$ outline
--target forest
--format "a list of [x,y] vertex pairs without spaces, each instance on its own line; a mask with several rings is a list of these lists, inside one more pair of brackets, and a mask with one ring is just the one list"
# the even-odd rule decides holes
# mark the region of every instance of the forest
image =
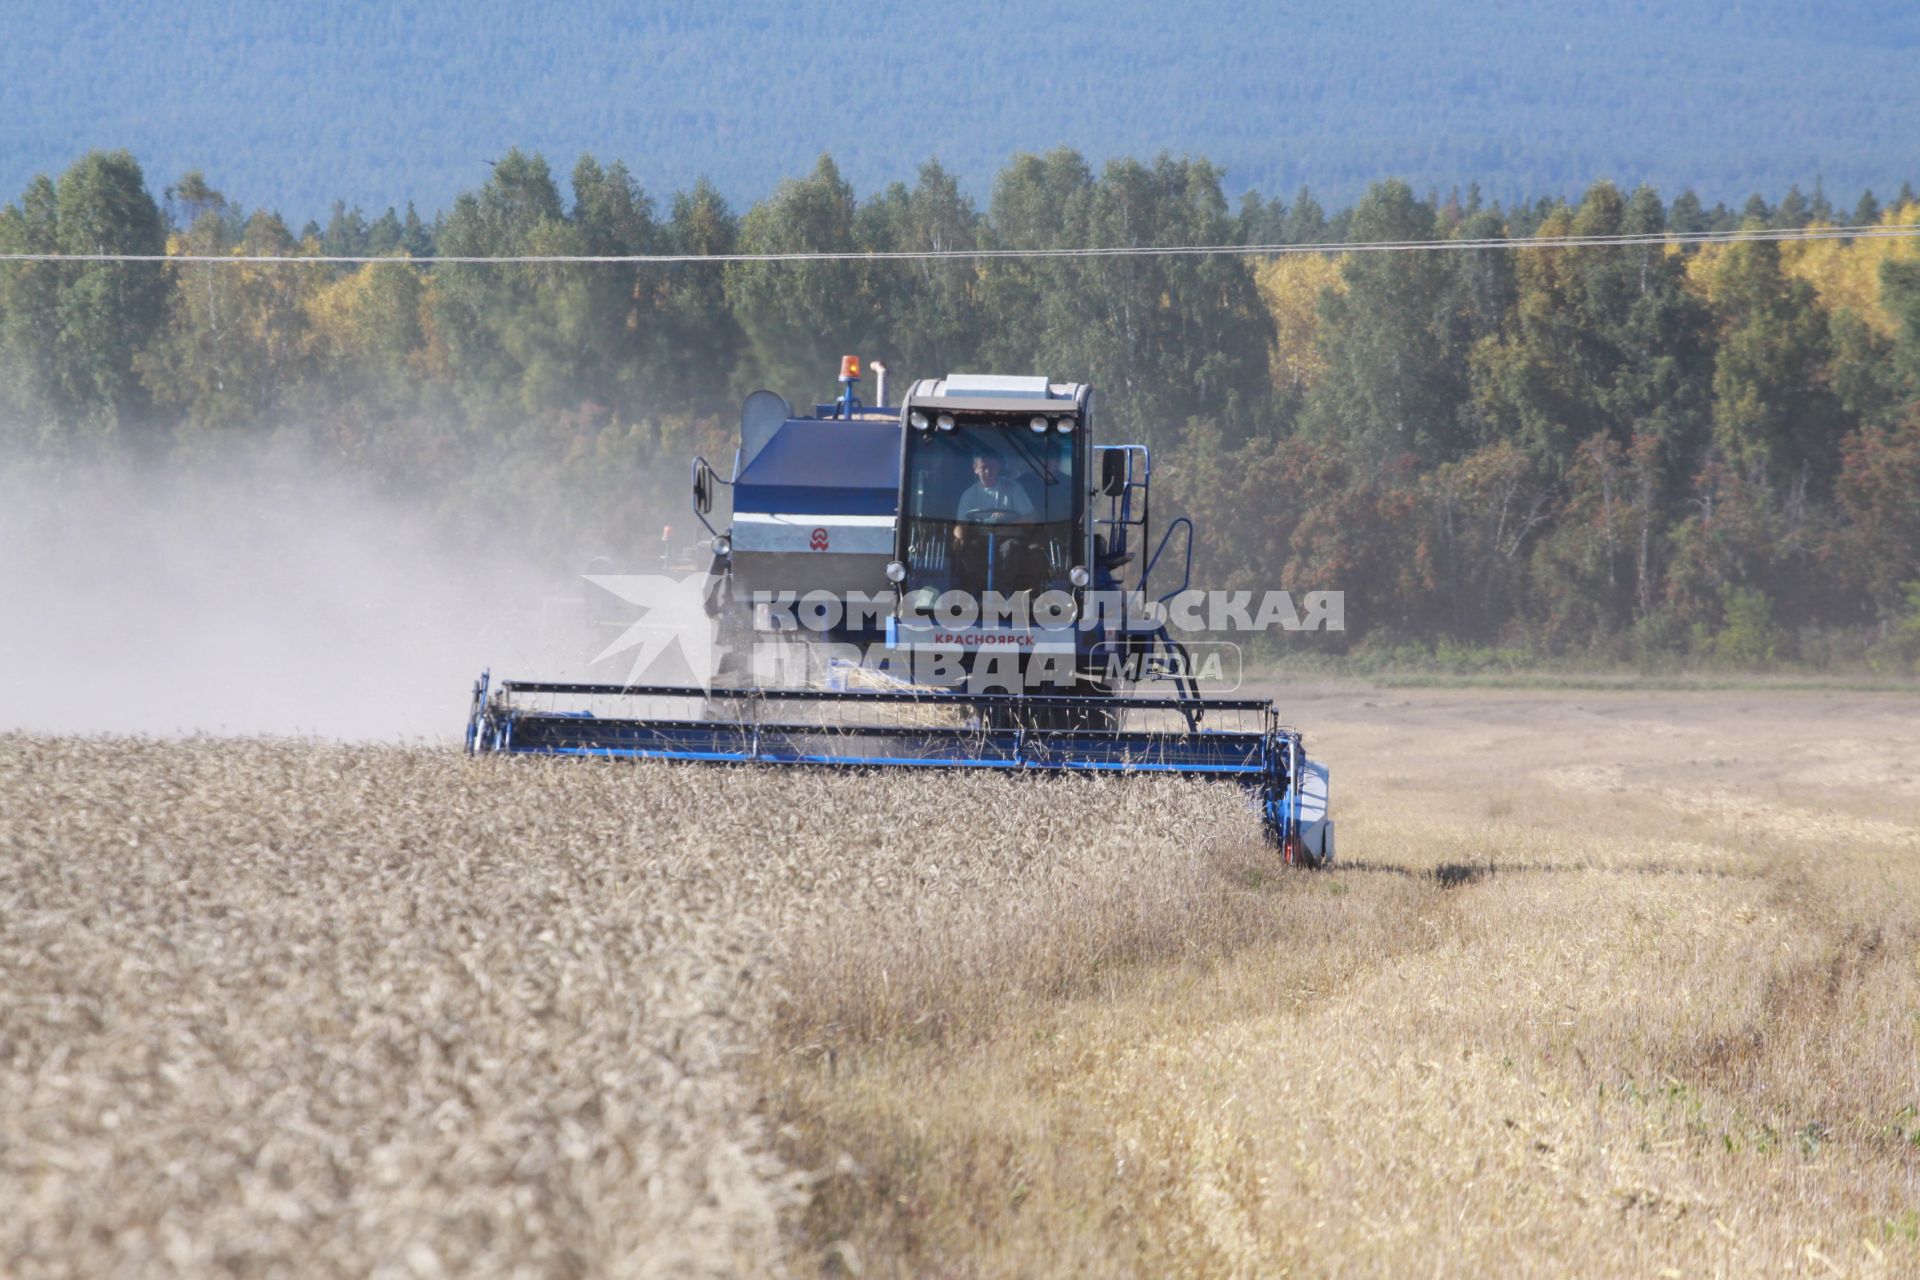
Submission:
[[846,0],[737,0],[722,6],[678,0],[603,6],[475,0],[426,0],[385,8],[243,5],[206,0],[0,5],[0,191],[106,140],[134,151],[161,185],[203,167],[223,189],[280,210],[297,228],[343,195],[368,207],[444,208],[514,144],[571,160],[582,148],[629,159],[655,185],[687,189],[703,174],[739,206],[767,197],[775,182],[827,149],[859,191],[877,190],[935,157],[980,201],[1009,155],[1067,145],[1093,159],[1191,152],[1228,170],[1228,196],[1311,187],[1330,203],[1352,204],[1376,177],[1403,176],[1419,191],[1474,179],[1504,202],[1575,192],[1599,177],[1733,201],[1823,179],[1834,190],[1895,186],[1920,163],[1912,126],[1920,77],[1920,8],[1901,0],[1745,0],[1729,7],[1665,0],[1557,0],[1466,7],[1442,1],[1189,0],[1177,7],[1145,0],[899,1],[880,9]]
[[[709,183],[653,195],[626,166],[583,156],[563,178],[537,153],[513,150],[440,214],[336,204],[329,220],[297,227],[190,174],[156,192],[131,153],[95,151],[32,183],[0,213],[0,252],[287,256],[290,264],[0,262],[0,436],[8,466],[37,468],[55,486],[73,459],[216,455],[239,440],[283,438],[456,520],[484,511],[503,533],[556,548],[681,518],[686,458],[724,455],[741,395],[767,385],[799,404],[829,397],[841,353],[886,361],[897,380],[959,371],[1038,372],[1098,387],[1106,438],[1143,440],[1155,450],[1156,516],[1190,512],[1201,528],[1197,577],[1206,584],[1345,591],[1347,632],[1290,641],[1340,653],[1489,651],[1531,660],[1912,672],[1920,662],[1920,238],[1529,248],[1529,239],[1725,229],[1920,224],[1913,190],[1835,201],[1820,187],[1731,207],[1598,181],[1577,198],[1510,205],[1379,180],[1347,208],[1324,208],[1311,192],[1230,199],[1219,167],[1191,158],[1090,162],[1066,149],[1012,158],[981,205],[938,163],[861,198],[830,156],[751,207],[737,208]],[[670,265],[434,264],[435,257],[1230,244],[1335,244],[1314,254]],[[1511,248],[1401,253],[1345,252],[1338,245],[1451,239],[1511,240]],[[297,262],[323,254],[392,258],[362,265]]]

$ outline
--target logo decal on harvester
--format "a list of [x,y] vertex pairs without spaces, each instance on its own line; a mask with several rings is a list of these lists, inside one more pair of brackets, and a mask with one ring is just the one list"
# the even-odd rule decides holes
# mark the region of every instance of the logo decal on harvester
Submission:
[[1036,643],[1035,637],[1029,633],[959,632],[937,632],[932,638],[933,643],[955,645],[967,647],[1006,647],[1010,646],[1032,648]]
[[828,549],[829,543],[829,534],[825,528],[814,528],[810,537],[810,548],[815,551],[824,551]]

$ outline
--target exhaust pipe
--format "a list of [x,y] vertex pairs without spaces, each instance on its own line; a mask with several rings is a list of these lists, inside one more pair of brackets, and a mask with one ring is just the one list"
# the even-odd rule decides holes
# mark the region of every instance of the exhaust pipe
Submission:
[[881,362],[876,360],[869,362],[869,368],[876,374],[876,407],[885,408],[887,404],[887,366]]

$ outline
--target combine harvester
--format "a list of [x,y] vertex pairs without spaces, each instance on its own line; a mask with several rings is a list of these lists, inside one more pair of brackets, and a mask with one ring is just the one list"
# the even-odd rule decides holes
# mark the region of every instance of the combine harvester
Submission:
[[[995,769],[1021,772],[1167,774],[1235,782],[1252,795],[1269,836],[1287,863],[1324,867],[1335,856],[1326,767],[1308,758],[1299,732],[1282,726],[1271,701],[1201,697],[1186,649],[1168,631],[1157,608],[1189,587],[1194,526],[1185,516],[1170,523],[1148,556],[1151,456],[1143,445],[1098,443],[1093,389],[1036,377],[958,376],[915,382],[899,407],[885,407],[885,367],[879,366],[878,408],[857,399],[858,360],[843,361],[840,398],[800,417],[774,392],[758,391],[743,404],[740,445],[726,479],[702,458],[693,462],[694,511],[712,536],[706,600],[718,632],[711,687],[516,681],[476,683],[466,737],[469,751],[867,769]],[[1182,581],[1156,596],[1149,591],[1155,569],[1177,544]],[[719,488],[732,490],[731,525],[717,530],[708,520]],[[1170,696],[1133,695],[1141,681],[1173,686]]]

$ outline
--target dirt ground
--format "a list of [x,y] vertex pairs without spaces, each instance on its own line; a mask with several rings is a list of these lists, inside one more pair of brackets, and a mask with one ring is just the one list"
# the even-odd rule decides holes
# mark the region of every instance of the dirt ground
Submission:
[[1172,781],[892,778],[467,759],[450,750],[204,739],[181,742],[0,736],[0,1205],[0,1274],[1384,1274],[1915,1274],[1920,1256],[1920,699],[1851,693],[1523,693],[1322,688],[1275,691],[1333,771],[1342,865],[1318,875],[1277,868],[1233,791]]

